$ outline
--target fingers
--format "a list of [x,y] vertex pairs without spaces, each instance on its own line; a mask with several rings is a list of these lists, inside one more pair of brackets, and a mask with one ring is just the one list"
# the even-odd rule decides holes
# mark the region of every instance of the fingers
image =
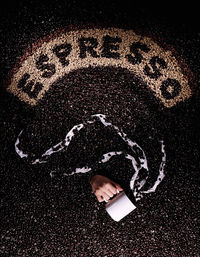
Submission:
[[119,189],[120,193],[122,190],[123,192],[123,190],[119,184],[115,183],[115,185],[118,191]]
[[108,194],[111,199],[112,197],[116,194],[111,191],[112,190],[107,189],[106,193]]
[[110,199],[110,195],[109,197],[108,192],[102,192],[102,196],[104,200],[104,201],[108,201]]
[[110,199],[110,196],[105,192],[101,192],[101,194],[95,194],[99,202],[107,201],[106,202]]
[[115,185],[111,184],[107,184],[105,187],[95,192],[95,194],[99,202],[107,201],[111,198],[116,194],[124,190],[117,184]]
[[108,178],[100,175],[95,175],[90,182],[92,186],[92,190],[93,192],[96,196],[99,202],[107,201],[111,198],[116,194],[123,190],[120,185],[114,182]]
[[108,184],[107,186],[107,190],[110,190],[111,191],[113,195],[118,193],[122,191],[123,191],[123,190],[120,185],[114,182],[112,184]]
[[117,193],[117,189],[114,185],[110,184],[107,185],[107,190],[111,192],[112,194],[112,196]]
[[104,200],[102,196],[96,196],[98,201],[101,202],[105,201]]

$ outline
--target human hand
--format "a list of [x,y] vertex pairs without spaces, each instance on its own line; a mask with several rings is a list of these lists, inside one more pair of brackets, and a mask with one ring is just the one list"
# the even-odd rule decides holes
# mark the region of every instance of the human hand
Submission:
[[95,175],[91,180],[90,183],[92,187],[92,190],[99,202],[107,201],[116,194],[123,190],[120,185],[114,182],[108,178],[104,176],[99,175]]

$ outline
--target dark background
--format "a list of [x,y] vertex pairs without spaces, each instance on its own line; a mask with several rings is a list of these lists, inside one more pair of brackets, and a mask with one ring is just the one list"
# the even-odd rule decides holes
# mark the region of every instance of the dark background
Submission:
[[[200,32],[198,18],[198,6],[188,2],[178,4],[167,2],[163,2],[159,4],[145,3],[139,4],[132,1],[5,1],[1,3],[0,32],[1,36],[0,45],[0,74],[1,78],[0,105],[0,139],[1,147],[0,154],[1,184],[1,229],[0,250],[1,256],[125,256],[200,256],[199,229],[198,225],[199,215],[199,130],[199,89],[200,59]],[[25,51],[29,44],[57,29],[71,25],[83,25],[89,24],[122,25],[149,31],[153,34],[158,35],[168,44],[172,45],[187,64],[194,74],[196,83],[193,98],[179,105],[160,117],[160,122],[165,124],[166,136],[169,140],[167,155],[169,160],[167,167],[169,172],[167,178],[156,193],[144,199],[136,210],[119,223],[112,221],[105,212],[103,205],[98,203],[91,191],[87,176],[68,178],[64,179],[57,177],[52,179],[43,166],[39,171],[20,160],[14,150],[14,143],[21,127],[31,121],[34,116],[34,111],[11,95],[7,94],[2,84],[7,78],[9,72]],[[164,120],[169,118],[170,124]]]

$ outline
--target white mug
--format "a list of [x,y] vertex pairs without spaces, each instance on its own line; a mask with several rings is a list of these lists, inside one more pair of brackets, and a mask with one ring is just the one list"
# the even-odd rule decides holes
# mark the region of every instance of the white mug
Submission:
[[127,196],[124,192],[125,191],[123,191],[118,194],[112,199],[107,202],[105,206],[106,210],[113,220],[117,221],[117,222],[119,221],[135,209],[136,207]]

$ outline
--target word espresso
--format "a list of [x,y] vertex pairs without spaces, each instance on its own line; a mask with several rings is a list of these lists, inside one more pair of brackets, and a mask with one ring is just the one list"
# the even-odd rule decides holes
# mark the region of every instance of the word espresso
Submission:
[[92,29],[66,32],[41,44],[30,54],[23,58],[21,66],[11,79],[11,83],[8,87],[8,91],[16,95],[22,100],[31,105],[35,105],[44,95],[54,83],[68,73],[77,69],[101,66],[108,66],[119,67],[127,69],[143,80],[147,86],[162,103],[167,107],[172,107],[178,102],[188,99],[191,95],[191,90],[188,84],[187,77],[184,76],[178,62],[171,52],[162,48],[150,38],[135,34],[133,31],[113,28],[107,29]]

